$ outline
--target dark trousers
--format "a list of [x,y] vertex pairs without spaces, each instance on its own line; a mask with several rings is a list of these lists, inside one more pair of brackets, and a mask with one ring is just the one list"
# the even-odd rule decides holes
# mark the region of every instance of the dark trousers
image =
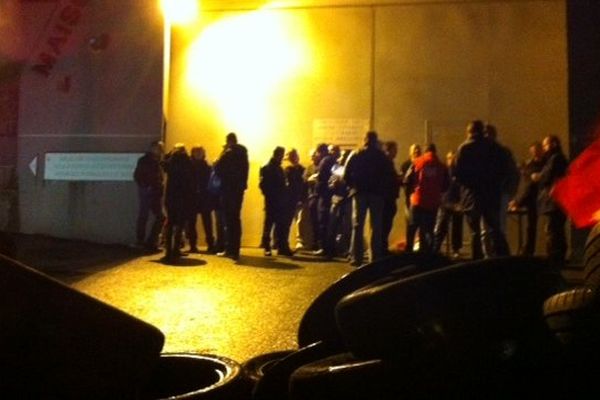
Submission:
[[215,246],[215,252],[221,252],[225,250],[225,224],[220,199],[218,205],[215,210],[216,239]]
[[[163,226],[165,219],[162,209],[162,194],[160,190],[138,187],[139,203],[139,209],[136,227],[136,236],[138,243],[144,243],[150,247],[156,247],[158,244],[158,238]],[[146,237],[146,228],[150,213],[155,217],[149,233]]]
[[200,214],[205,235],[206,242],[209,250],[214,249],[215,244],[215,240],[213,234],[213,227],[212,210],[208,208],[200,209],[198,213],[194,213],[190,218],[189,224],[187,228],[187,234],[190,244],[191,248],[197,248],[197,231],[196,227],[197,223],[197,215]]
[[332,203],[331,207],[327,241],[327,248],[331,249],[332,255],[347,255],[350,249],[352,230],[352,198],[345,198]]
[[327,238],[328,238],[328,233],[329,223],[331,204],[331,196],[319,196],[317,209],[318,215],[318,223],[317,238],[316,242],[319,248],[324,250],[326,254],[332,255],[333,249],[329,245]]
[[171,209],[167,208],[167,220],[165,238],[165,253],[167,258],[180,255],[180,249],[182,241],[182,234],[189,220],[189,215],[186,215],[185,210],[178,207],[174,207]]
[[389,236],[393,227],[393,223],[397,210],[396,198],[385,198],[384,200],[382,221],[383,249],[384,253],[389,253]]
[[550,213],[545,214],[547,219],[545,228],[546,238],[546,250],[550,263],[557,268],[563,268],[566,260],[567,245],[565,229],[566,217],[564,213],[560,210],[557,210]]
[[490,245],[492,254],[499,257],[509,255],[509,247],[504,234],[500,228],[500,216],[498,212],[499,207],[492,203],[484,203],[478,204],[466,213],[467,221],[472,233],[472,255],[473,259],[480,259],[484,257],[481,240],[481,227],[482,221],[485,225],[491,242]]
[[265,196],[265,215],[261,243],[261,247],[267,250],[271,250],[271,241],[272,235],[274,232],[275,240],[275,247],[280,251],[289,251],[289,246],[288,240],[289,234],[289,227],[291,223],[291,219],[289,217],[290,212],[285,206],[280,198],[272,199]]
[[526,217],[527,223],[525,244],[521,250],[521,254],[531,256],[535,254],[535,250],[537,238],[537,230],[538,218],[537,209],[534,205],[534,207],[528,207]]
[[408,229],[407,243],[406,243],[408,251],[412,251],[414,246],[414,240],[418,229],[419,232],[419,243],[420,251],[426,253],[431,253],[433,250],[433,241],[437,210],[429,210],[413,205],[410,210],[410,215]]
[[318,250],[319,248],[318,237],[319,233],[319,224],[318,201],[318,196],[313,196],[308,199],[308,210],[310,223],[310,227],[312,236],[311,247],[312,250]]
[[225,237],[225,250],[227,254],[235,257],[239,256],[240,251],[242,230],[241,225],[241,209],[244,195],[244,191],[233,191],[222,194],[222,210],[224,223]]
[[457,254],[462,247],[463,223],[463,213],[447,207],[441,207],[438,212],[434,233],[434,252],[441,252],[441,247],[448,233],[450,227],[450,237],[452,252]]

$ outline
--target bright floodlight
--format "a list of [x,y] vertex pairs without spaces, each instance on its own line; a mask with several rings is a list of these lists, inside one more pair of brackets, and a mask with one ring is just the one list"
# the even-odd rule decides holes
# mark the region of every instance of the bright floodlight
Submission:
[[189,23],[196,19],[199,13],[198,0],[160,0],[160,5],[164,16],[167,21],[173,24],[184,24]]

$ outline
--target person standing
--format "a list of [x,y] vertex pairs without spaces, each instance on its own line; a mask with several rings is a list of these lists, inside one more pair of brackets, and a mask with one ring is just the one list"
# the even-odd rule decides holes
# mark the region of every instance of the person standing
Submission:
[[441,250],[442,244],[448,233],[449,225],[451,228],[451,232],[450,237],[453,259],[459,259],[462,246],[463,232],[463,213],[461,207],[461,188],[456,180],[455,173],[455,166],[456,154],[451,151],[446,154],[446,165],[448,169],[449,183],[449,187],[442,197],[442,202],[438,212],[434,233],[434,252],[439,253]]
[[522,171],[522,184],[516,196],[509,204],[509,209],[515,211],[523,207],[526,209],[527,228],[526,229],[526,239],[523,248],[519,249],[519,254],[531,256],[535,254],[535,250],[537,238],[538,210],[537,209],[538,183],[532,180],[532,175],[541,171],[544,165],[543,150],[541,142],[535,142],[529,148],[529,152],[531,157],[524,165]]
[[212,214],[215,207],[215,201],[212,194],[208,190],[208,184],[212,169],[206,160],[206,153],[204,148],[200,146],[196,146],[191,149],[191,161],[193,172],[193,188],[195,200],[195,211],[191,217],[189,224],[187,233],[190,244],[190,252],[194,253],[198,253],[197,242],[197,232],[196,227],[197,215],[200,214],[207,244],[207,252],[211,254],[215,254],[215,241],[213,233],[213,221]]
[[164,166],[166,172],[167,178],[165,194],[165,207],[167,211],[167,219],[164,261],[170,262],[174,261],[182,255],[180,251],[182,236],[183,231],[190,219],[190,215],[195,211],[193,184],[193,172],[191,160],[186,151],[185,147],[182,143],[178,143],[165,159]]
[[285,229],[286,213],[287,185],[282,163],[284,157],[285,149],[278,146],[273,150],[273,155],[267,164],[260,169],[260,175],[259,186],[264,196],[265,204],[265,213],[261,244],[264,251],[265,256],[272,256],[271,244],[273,228],[275,232],[275,244],[279,255],[291,256],[292,254],[289,248],[287,233],[290,233]]
[[363,147],[349,157],[344,173],[344,179],[350,189],[351,196],[353,200],[353,227],[351,245],[351,256],[350,265],[359,266],[363,264],[364,250],[364,227],[367,209],[369,212],[371,227],[370,254],[370,262],[374,261],[384,256],[383,245],[383,229],[382,222],[384,199],[386,191],[386,184],[393,173],[388,159],[380,148],[377,133],[369,130],[365,135]]
[[[162,159],[164,152],[164,146],[162,141],[154,141],[151,144],[148,152],[138,160],[134,173],[134,179],[138,188],[139,208],[136,226],[136,233],[137,245],[145,248],[149,251],[154,252],[159,251],[158,246],[159,236],[164,224],[165,218],[162,207],[163,187],[163,171],[161,165]],[[147,224],[150,213],[155,217],[148,236],[146,233]]]
[[483,259],[483,252],[481,242],[481,222],[483,221],[489,233],[491,244],[491,254],[498,256],[505,256],[509,254],[508,244],[500,226],[499,213],[502,191],[502,183],[506,178],[507,172],[504,152],[497,143],[484,137],[484,125],[482,121],[476,120],[469,123],[467,127],[467,140],[458,148],[456,162],[456,179],[463,188],[462,204],[472,233],[472,255],[474,259]]
[[437,156],[436,145],[430,144],[426,147],[425,152],[422,156],[415,159],[405,178],[406,184],[415,188],[411,196],[411,206],[407,242],[407,251],[413,251],[414,240],[417,229],[419,232],[419,250],[424,253],[432,253],[434,250],[434,231],[436,218],[439,207],[441,203],[442,194],[448,190],[449,184],[449,180],[447,167],[441,162]]
[[299,155],[296,149],[292,149],[287,152],[286,157],[288,164],[285,168],[284,171],[288,187],[288,195],[285,208],[286,220],[286,237],[288,236],[294,219],[296,220],[297,234],[297,238],[296,249],[302,249],[304,245],[301,233],[301,226],[307,195],[307,185],[304,179],[305,168],[300,163]]
[[330,216],[331,204],[333,192],[329,185],[329,181],[332,174],[332,169],[336,163],[340,155],[340,150],[339,146],[333,145],[320,145],[317,150],[319,152],[321,160],[318,169],[316,179],[316,190],[318,198],[318,224],[317,241],[319,249],[314,254],[329,258],[333,257],[334,250],[330,245],[328,238],[328,232]]
[[555,183],[567,173],[568,162],[562,150],[560,139],[554,135],[549,135],[544,138],[542,144],[544,152],[544,166],[540,172],[531,174],[531,178],[533,182],[537,182],[539,186],[538,203],[538,213],[546,216],[546,224],[545,228],[546,240],[546,252],[551,264],[557,268],[563,268],[566,258],[567,246],[565,228],[566,216],[560,207],[551,197],[551,193]]
[[390,167],[393,171],[390,182],[385,185],[387,189],[384,198],[383,217],[382,221],[383,227],[383,250],[385,254],[389,254],[389,236],[392,230],[394,218],[397,211],[397,201],[399,197],[400,189],[402,182],[402,176],[398,175],[394,164],[394,160],[397,155],[397,143],[394,141],[388,141],[384,143],[384,152],[389,161]]
[[226,137],[226,145],[218,160],[214,163],[214,169],[216,174],[221,180],[220,194],[225,236],[225,251],[218,255],[225,256],[235,260],[239,260],[242,230],[241,223],[241,210],[244,193],[247,187],[247,183],[249,168],[247,149],[243,146],[239,144],[235,133],[229,133]]
[[[508,147],[501,144],[497,141],[497,130],[494,125],[488,124],[485,127],[485,134],[486,138],[496,143],[501,151],[502,157],[501,161],[504,166],[506,172],[501,183],[501,191],[500,204],[498,210],[499,227],[502,233],[506,236],[506,230],[508,215],[508,211],[510,200],[515,196],[519,183],[520,174],[512,152]],[[482,243],[484,254],[488,257],[494,256],[487,228],[484,223],[482,227]]]
[[414,190],[414,187],[411,187],[405,184],[405,178],[415,159],[422,155],[421,145],[414,143],[409,148],[409,158],[402,163],[400,168],[401,172],[401,177],[403,181],[404,191],[404,212],[406,231],[406,238],[408,238],[408,229],[410,217],[410,212],[411,204],[410,199],[412,194]]
[[318,195],[316,190],[316,186],[318,173],[318,169],[321,159],[321,155],[317,150],[320,146],[310,151],[309,155],[311,162],[307,167],[305,171],[304,178],[307,184],[307,199],[306,204],[301,213],[299,225],[300,225],[300,246],[296,246],[297,250],[307,248],[313,251],[318,251]]

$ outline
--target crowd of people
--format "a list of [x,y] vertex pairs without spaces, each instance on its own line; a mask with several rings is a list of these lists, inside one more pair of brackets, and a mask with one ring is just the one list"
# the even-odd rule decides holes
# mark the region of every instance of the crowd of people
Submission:
[[[494,126],[475,119],[467,125],[467,139],[441,162],[433,142],[423,148],[418,144],[410,145],[408,158],[399,169],[394,168],[399,146],[393,141],[381,142],[375,131],[367,132],[361,147],[352,151],[335,145],[323,143],[310,152],[310,162],[306,167],[301,164],[298,151],[277,146],[266,164],[259,169],[259,186],[264,198],[264,221],[260,245],[266,257],[276,255],[290,257],[300,249],[324,258],[345,257],[354,267],[365,263],[365,221],[368,213],[370,224],[369,261],[377,260],[390,252],[389,237],[393,227],[401,190],[405,192],[402,203],[406,220],[405,251],[439,252],[450,230],[449,246],[457,257],[462,247],[463,218],[471,230],[471,255],[474,259],[510,255],[506,234],[507,212],[520,210],[527,214],[527,232],[525,245],[518,252],[532,256],[535,252],[538,215],[546,216],[546,252],[553,265],[564,265],[567,247],[565,232],[566,216],[550,196],[554,183],[566,173],[568,163],[557,136],[550,135],[530,146],[531,158],[519,169],[510,150],[497,141],[497,132]],[[147,154],[140,158],[133,177],[138,185],[140,205],[137,227],[137,243],[158,252],[160,232],[164,233],[165,260],[172,261],[181,256],[184,233],[190,252],[198,252],[197,215],[201,216],[208,252],[237,260],[240,254],[241,232],[241,206],[247,185],[249,165],[247,149],[238,143],[235,133],[229,133],[219,158],[211,165],[207,162],[205,150],[199,146],[193,147],[189,154],[183,144],[178,144],[165,156],[162,142],[153,142]],[[289,237],[294,225],[296,233],[295,248],[290,248]],[[155,220],[147,234],[145,228],[151,213]]]

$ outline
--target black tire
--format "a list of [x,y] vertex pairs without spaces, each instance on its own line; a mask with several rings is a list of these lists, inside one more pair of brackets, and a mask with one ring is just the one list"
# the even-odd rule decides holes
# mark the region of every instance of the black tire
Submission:
[[457,371],[452,366],[438,361],[418,366],[375,359],[371,360],[362,360],[349,353],[337,355],[302,366],[293,373],[290,379],[290,400],[335,400],[342,399],[365,400],[430,399],[454,398],[467,399],[496,398],[517,398],[517,393],[513,396],[516,386],[504,369],[497,366],[483,365]]
[[415,364],[427,362],[427,356],[436,359],[457,360],[468,365],[467,360],[481,361],[481,357],[488,357],[491,363],[499,359],[511,359],[519,356],[528,357],[525,353],[534,349],[541,351],[552,338],[545,325],[541,311],[544,299],[564,289],[564,281],[543,259],[526,257],[508,257],[460,264],[387,284],[364,288],[342,299],[336,308],[337,322],[348,349],[358,356],[365,358],[392,358]]
[[584,346],[591,350],[593,349],[587,346],[594,344],[596,345],[600,344],[600,310],[597,291],[587,287],[581,287],[551,296],[544,304],[544,314],[547,323],[550,329],[562,343],[569,345]]
[[248,398],[249,392],[244,393],[245,387],[241,367],[238,363],[228,358],[211,355],[182,353],[162,354],[159,362],[146,386],[141,391],[139,400],[156,400],[160,399],[181,400],[203,399],[208,400],[244,400]]
[[0,393],[7,397],[7,393],[16,392],[19,398],[102,399],[131,397],[139,386],[145,382],[158,359],[164,342],[164,336],[157,328],[100,301],[77,291],[13,260],[0,256],[0,344],[3,350],[0,359],[2,374],[0,381]]
[[343,349],[343,343],[335,322],[335,306],[345,296],[369,284],[392,275],[397,279],[414,275],[450,265],[450,260],[442,256],[428,256],[418,253],[403,253],[398,255],[394,255],[361,267],[349,273],[334,283],[314,300],[305,313],[300,323],[298,334],[298,342],[300,346],[305,346],[318,341],[327,341],[333,345],[337,345],[339,351]]
[[245,378],[253,389],[257,383],[272,366],[282,359],[295,352],[292,349],[287,351],[280,351],[263,354],[255,357],[242,364],[242,368]]
[[[589,242],[584,253],[584,264],[583,279],[585,285],[594,288],[598,288],[600,285],[600,235],[596,235],[593,241]],[[597,225],[592,232],[596,231],[599,225]]]
[[584,247],[584,265],[588,259],[596,254],[600,251],[600,223],[597,223],[592,229],[589,233]]
[[391,383],[385,376],[385,364],[380,360],[361,361],[349,353],[332,356],[303,366],[293,373],[290,379],[290,400],[322,400],[345,399],[363,400],[383,399],[382,395],[390,390],[386,387]]
[[288,399],[289,395],[288,387],[290,377],[295,370],[304,365],[335,354],[335,350],[330,347],[327,343],[321,342],[317,342],[296,351],[272,365],[269,369],[264,371],[264,375],[257,383],[254,389],[252,399],[257,400],[283,400]]

